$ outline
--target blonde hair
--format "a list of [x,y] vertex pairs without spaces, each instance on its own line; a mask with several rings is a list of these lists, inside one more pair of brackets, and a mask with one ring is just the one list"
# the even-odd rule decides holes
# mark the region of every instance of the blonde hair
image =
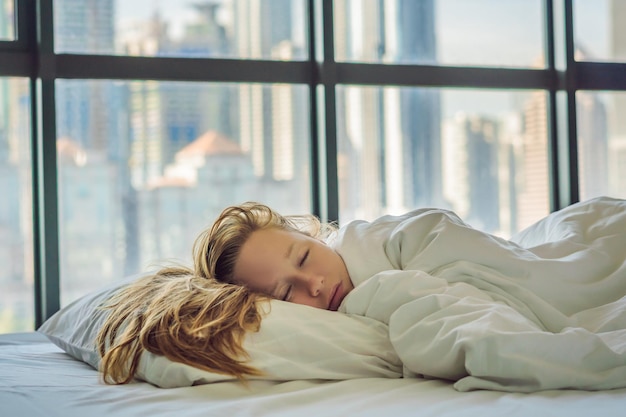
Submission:
[[243,245],[254,231],[272,228],[298,232],[322,240],[327,238],[336,231],[335,225],[330,223],[323,223],[316,217],[312,215],[285,216],[280,214],[264,204],[253,202],[247,202],[237,206],[232,206],[225,209],[209,229],[202,232],[195,241],[193,249],[194,266],[197,273],[203,276],[212,277],[221,282],[237,284],[234,275],[234,267]]
[[166,268],[153,275],[143,277],[123,288],[108,300],[102,308],[108,310],[108,316],[96,339],[96,346],[102,359],[100,369],[106,383],[122,384],[130,382],[136,374],[143,350],[158,355],[162,355],[173,361],[190,365],[207,371],[234,376],[241,380],[250,375],[260,375],[259,371],[245,363],[248,357],[242,346],[244,334],[249,331],[258,331],[262,316],[257,307],[257,301],[267,298],[241,286],[222,283],[193,274],[191,270],[183,268]]
[[320,239],[326,238],[337,229],[331,224],[323,224],[314,215],[282,216],[264,204],[250,202],[226,208],[210,228],[202,232],[195,241],[193,248],[194,268],[178,267],[164,268],[155,274],[142,278],[119,290],[102,307],[109,313],[97,337],[96,346],[102,359],[100,368],[106,383],[122,384],[130,382],[137,372],[141,355],[145,351],[164,356],[171,360],[216,373],[231,375],[243,381],[246,376],[261,375],[258,370],[246,364],[248,357],[242,345],[245,332],[258,331],[262,317],[257,302],[267,300],[268,296],[258,294],[235,282],[233,275],[234,266],[242,246],[255,230],[274,228],[295,231]]

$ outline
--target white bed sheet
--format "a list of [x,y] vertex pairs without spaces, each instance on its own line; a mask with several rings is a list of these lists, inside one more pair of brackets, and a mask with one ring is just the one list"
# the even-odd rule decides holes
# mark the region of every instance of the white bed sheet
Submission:
[[615,416],[626,415],[626,389],[594,392],[576,391],[547,391],[531,394],[509,393],[490,391],[457,392],[449,383],[433,380],[368,378],[343,381],[297,381],[278,383],[267,381],[252,381],[248,387],[230,381],[184,388],[161,389],[144,382],[139,382],[121,386],[109,386],[102,383],[97,372],[87,365],[72,358],[47,340],[43,335],[33,332],[0,335],[0,416],[56,417],[145,416],[157,417],[178,415],[193,416],[416,416],[542,416],[567,417],[597,415]]

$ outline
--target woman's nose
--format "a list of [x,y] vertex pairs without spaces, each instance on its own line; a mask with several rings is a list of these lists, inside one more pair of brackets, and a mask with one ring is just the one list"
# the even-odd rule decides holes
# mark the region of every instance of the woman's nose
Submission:
[[322,289],[324,284],[324,277],[319,275],[312,275],[308,277],[308,282],[307,282],[309,293],[312,297],[316,297],[320,295]]

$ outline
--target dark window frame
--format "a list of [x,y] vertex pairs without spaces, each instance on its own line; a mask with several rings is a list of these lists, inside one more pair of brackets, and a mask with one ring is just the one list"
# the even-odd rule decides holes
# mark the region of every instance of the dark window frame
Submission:
[[[573,0],[544,0],[546,68],[540,69],[373,64],[336,62],[334,58],[334,36],[333,19],[333,0],[308,0],[309,59],[305,61],[282,62],[276,61],[203,58],[178,58],[59,54],[54,53],[53,0],[16,0],[17,22],[17,40],[0,42],[0,77],[29,77],[31,88],[33,184],[33,213],[35,293],[35,327],[39,325],[60,308],[59,238],[56,158],[55,79],[88,79],[181,81],[275,83],[301,84],[309,86],[310,96],[312,191],[312,212],[327,220],[337,220],[339,210],[337,168],[337,129],[335,91],[338,85],[402,86],[423,87],[459,87],[495,89],[542,90],[548,94],[549,157],[550,207],[555,210],[579,201],[578,164],[576,129],[576,94],[577,90],[626,91],[626,63],[577,62],[574,58]],[[555,68],[555,54],[565,52],[565,69]],[[558,132],[557,119],[561,113],[566,117],[566,132]],[[558,108],[557,94],[562,92],[567,96],[565,109]],[[555,45],[555,31],[563,31],[564,45]],[[564,28],[555,27],[555,15],[563,18]]]

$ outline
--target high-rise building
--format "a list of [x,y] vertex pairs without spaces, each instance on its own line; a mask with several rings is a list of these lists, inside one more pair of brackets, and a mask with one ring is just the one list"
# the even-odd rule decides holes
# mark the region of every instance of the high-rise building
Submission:
[[515,231],[512,227],[511,221],[516,215],[515,207],[510,201],[515,180],[514,141],[513,127],[505,125],[508,119],[502,120],[458,113],[454,118],[445,122],[442,138],[443,168],[443,196],[458,215],[473,226],[489,232],[509,235]]
[[[246,84],[239,87],[239,98],[240,142],[243,150],[251,153],[255,174],[269,181],[288,181],[302,179],[303,172],[297,171],[299,167],[307,166],[309,162],[303,160],[308,154],[309,137],[301,135],[308,133],[308,128],[296,129],[309,126],[306,108],[306,98],[298,87],[286,86],[268,86]],[[303,27],[295,27],[298,2],[287,0],[268,1],[250,0],[242,0],[231,3],[234,25],[229,31],[233,33],[232,47],[236,56],[255,59],[296,60],[303,57],[306,45],[294,41],[299,38],[295,35]]]
[[[441,176],[441,135],[440,96],[438,91],[427,89],[402,89],[400,93],[400,122],[402,138],[403,160],[401,166],[404,173],[404,184],[403,195],[405,199],[404,204],[408,207],[443,204]],[[435,0],[398,0],[394,24],[385,25],[387,31],[397,31],[396,38],[399,42],[394,49],[397,55],[394,61],[428,63],[432,64],[436,62],[435,15]],[[391,33],[386,36],[392,38]],[[390,170],[398,167],[389,167]]]
[[60,265],[63,276],[61,283],[63,302],[72,300],[82,295],[91,288],[94,274],[99,276],[103,281],[117,279],[125,273],[123,262],[116,258],[116,247],[117,221],[121,218],[120,207],[116,180],[117,174],[101,153],[84,148],[71,139],[61,137],[56,140],[57,149],[58,205],[59,215],[62,221],[59,238],[61,251]]
[[[56,123],[59,195],[58,200],[60,219],[60,262],[65,286],[62,292],[64,298],[80,295],[80,285],[90,281],[91,276],[82,275],[91,261],[91,273],[100,275],[102,279],[116,278],[125,273],[136,272],[135,264],[136,240],[132,227],[137,214],[128,173],[129,142],[130,138],[126,87],[125,83],[102,80],[57,80],[55,85],[56,103]],[[112,54],[116,52],[115,35],[115,0],[55,0],[55,53]],[[67,142],[83,152],[84,161],[75,161],[63,154]]]
[[599,196],[606,195],[608,191],[608,176],[609,172],[608,157],[608,123],[605,105],[596,93],[580,91],[576,95],[579,174],[579,180],[580,194],[583,199]]
[[[128,100],[129,104],[131,136],[131,167],[132,183],[135,188],[139,189],[162,176],[166,166],[172,162],[177,152],[200,136],[206,130],[215,129],[229,136],[237,134],[232,122],[232,89],[228,87],[215,87],[190,83],[174,83],[150,81],[130,83]],[[175,40],[168,36],[166,23],[156,9],[148,25],[144,25],[144,31],[124,37],[124,50],[152,55],[171,56],[197,56],[208,57],[226,55],[229,47],[224,28],[217,20],[217,12],[222,2],[213,0],[195,3],[190,6],[196,18],[184,27],[182,35]]]
[[550,211],[549,200],[550,191],[548,177],[548,165],[549,161],[547,140],[548,136],[547,116],[547,100],[545,92],[533,92],[524,106],[523,115],[523,137],[520,162],[520,179],[518,205],[518,215],[516,229],[521,230],[543,217]]
[[[260,186],[267,189],[273,200],[276,208],[285,212],[296,212],[309,210],[310,197],[308,188],[301,185],[308,183],[310,174],[310,149],[308,99],[305,86],[244,84],[238,86],[238,136],[239,142],[243,151],[250,154],[254,173],[260,180]],[[295,60],[306,58],[304,35],[302,2],[289,0],[262,1],[258,0],[241,0],[227,4],[232,15],[232,27],[227,28],[227,33],[232,33],[231,47],[235,56],[254,59]]]
[[[611,138],[609,144],[609,156],[608,160],[610,177],[609,180],[609,190],[611,195],[623,197],[626,196],[626,116],[626,93],[622,92],[612,93],[613,109],[613,118],[611,119],[609,129],[611,133]],[[610,41],[612,56],[617,60],[622,62],[626,61],[626,27],[623,23],[626,18],[626,2],[622,0],[612,0],[610,7]]]
[[12,255],[8,271],[17,271],[14,278],[31,282],[33,278],[32,245],[32,190],[31,133],[30,90],[28,80],[24,79],[13,78],[0,80],[0,168],[4,171],[1,176],[3,184],[1,188],[6,194],[0,203],[0,221],[8,232],[4,238],[10,241]]
[[[124,111],[115,100],[114,84],[97,81],[68,81],[57,82],[56,93],[57,136],[70,138],[86,148],[109,154],[109,146],[115,146],[117,117],[119,113],[113,110]],[[55,51],[61,53],[113,54],[115,50],[114,9],[114,0],[55,0]]]
[[16,18],[15,9],[15,1],[4,1],[0,3],[0,39],[5,40],[15,40],[15,22]]
[[[420,88],[386,88],[382,89],[350,87],[338,90],[337,103],[341,159],[350,179],[351,184],[342,183],[341,200],[342,216],[371,218],[386,212],[400,212],[418,206],[443,205],[442,189],[440,92],[436,89]],[[437,62],[435,26],[435,6],[433,0],[380,0],[366,4],[362,2],[338,2],[335,8],[335,20],[339,29],[336,39],[336,52],[339,57],[357,61],[376,62],[433,64]],[[356,187],[358,192],[350,191]]]
[[[340,86],[336,91],[338,171],[340,218],[376,218],[389,203],[385,197],[384,167],[387,150],[383,150],[384,127],[383,116],[385,111],[382,96],[391,92],[373,87],[349,86]],[[335,53],[337,58],[368,62],[380,60],[382,51],[381,34],[384,28],[383,14],[384,10],[380,2],[371,2],[366,6],[363,2],[339,1],[334,4],[334,17],[337,28],[335,32]]]
[[208,227],[226,205],[237,204],[249,199],[254,199],[258,190],[252,170],[248,155],[244,153],[236,142],[216,131],[212,130],[204,133],[177,152],[173,162],[167,166],[162,176],[150,182],[146,188],[139,192],[139,204],[142,215],[139,221],[139,237],[142,249],[140,264],[145,265],[163,258],[191,261],[190,246],[202,228]]
[[30,92],[28,78],[1,78],[0,83],[0,188],[2,195],[0,202],[0,263],[4,266],[0,271],[0,286],[2,290],[0,297],[0,314],[3,318],[0,328],[5,332],[21,330],[29,326],[33,316],[33,306],[32,293],[34,278],[32,180],[31,147]]

